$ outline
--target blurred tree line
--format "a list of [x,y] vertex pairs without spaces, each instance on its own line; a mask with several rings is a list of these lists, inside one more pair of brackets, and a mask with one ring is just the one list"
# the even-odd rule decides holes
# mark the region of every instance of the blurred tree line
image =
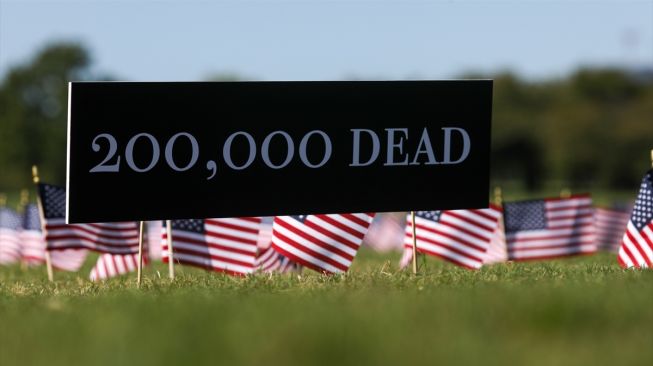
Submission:
[[[618,69],[582,69],[567,77],[555,80],[527,82],[510,73],[489,76],[494,78],[492,178],[496,182],[516,182],[531,190],[540,188],[546,182],[555,181],[569,187],[633,188],[650,165],[648,150],[653,148],[653,81]],[[65,180],[67,104],[67,81],[72,80],[104,80],[108,78],[90,74],[91,60],[89,53],[82,45],[69,43],[50,44],[38,52],[30,61],[12,68],[0,83],[0,190],[12,190],[28,186],[31,180],[30,166],[37,163],[45,180],[63,185]],[[489,77],[486,75],[467,75],[467,77]]]

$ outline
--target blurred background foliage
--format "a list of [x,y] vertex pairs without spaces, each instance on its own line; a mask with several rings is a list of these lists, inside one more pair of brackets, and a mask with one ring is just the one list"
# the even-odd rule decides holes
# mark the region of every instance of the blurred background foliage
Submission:
[[[569,187],[576,189],[634,189],[646,168],[650,166],[648,151],[653,147],[653,77],[651,73],[611,68],[582,68],[570,75],[550,80],[524,80],[509,71],[493,75],[467,74],[460,77],[494,78],[492,176],[493,184],[504,184],[530,191],[539,190],[546,186]],[[72,80],[111,80],[111,75],[92,75],[92,57],[84,45],[75,43],[52,43],[40,49],[29,62],[13,67],[0,82],[0,191],[10,191],[30,186],[30,165],[37,164],[46,181],[61,184],[65,182],[67,100],[67,81]],[[236,72],[210,75],[207,80],[242,80]]]

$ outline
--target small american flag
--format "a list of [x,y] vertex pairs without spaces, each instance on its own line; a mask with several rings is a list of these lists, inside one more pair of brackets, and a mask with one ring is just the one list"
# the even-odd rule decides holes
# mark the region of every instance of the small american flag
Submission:
[[360,246],[374,216],[374,213],[359,213],[355,214],[302,215],[294,216],[276,216],[273,225],[272,246],[276,251],[292,261],[320,272],[329,274],[347,272]]
[[630,217],[630,213],[626,210],[614,208],[599,208],[594,209],[594,217],[596,233],[596,242],[598,249],[611,252],[617,253],[619,250],[622,238],[627,227]]
[[[257,249],[257,242],[261,219],[257,216],[247,218],[201,219],[177,220],[172,220],[172,233],[174,256],[174,261],[179,263],[235,275],[249,274],[254,272]],[[163,261],[167,263],[169,258],[167,239],[167,233],[163,229]]]
[[[417,242],[417,251],[439,257],[456,265],[470,269],[479,269],[483,264],[486,252],[498,226],[501,215],[501,208],[492,205],[489,209],[457,210],[433,211],[417,211],[415,219]],[[413,239],[411,218],[408,214],[408,223],[406,227],[404,244],[405,254],[401,264],[405,267],[412,257],[412,247]]]
[[652,268],[653,259],[653,170],[650,170],[643,178],[638,195],[619,250],[618,260],[622,267]]
[[39,194],[43,206],[45,221],[45,237],[48,251],[56,251],[68,249],[86,249],[103,253],[120,254],[133,254],[138,252],[138,240],[139,236],[138,227],[136,222],[78,224],[65,224],[65,214],[66,194],[64,188],[46,184],[39,184]]
[[21,247],[22,245],[21,253],[23,262],[29,265],[37,265],[45,263],[45,239],[41,230],[41,226],[38,206],[34,204],[30,204],[25,207],[23,218],[22,229],[20,233]]
[[[113,254],[103,254],[98,257],[96,264],[92,269],[89,276],[92,281],[98,281],[122,275],[135,271],[138,266],[138,254],[117,255]],[[147,262],[147,256],[145,254],[142,259],[145,265]]]
[[536,200],[504,203],[505,227],[509,259],[517,261],[554,258],[582,254],[594,253],[596,251],[595,236],[592,207],[592,201],[590,195],[579,195],[566,198],[551,198]]
[[0,208],[0,264],[11,264],[20,260],[21,256],[20,234],[22,221],[20,215],[13,210],[6,208]]

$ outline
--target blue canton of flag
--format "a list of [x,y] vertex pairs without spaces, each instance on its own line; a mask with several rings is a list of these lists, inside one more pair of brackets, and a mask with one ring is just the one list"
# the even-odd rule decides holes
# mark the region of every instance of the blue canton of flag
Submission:
[[26,206],[24,215],[23,226],[24,230],[41,231],[40,214],[39,216],[38,208],[35,204],[31,204]]
[[288,217],[290,217],[300,222],[300,223],[304,223],[305,221],[308,217],[308,215],[292,215]]
[[19,215],[14,211],[10,209],[4,208],[0,208],[0,228],[12,230],[17,231],[21,228],[21,219]]
[[437,210],[433,211],[418,211],[414,214],[418,217],[428,220],[436,222],[439,222],[443,211]]
[[204,220],[200,219],[183,219],[181,220],[172,220],[171,225],[173,230],[180,230],[197,233],[204,233]]
[[64,188],[46,184],[41,184],[39,185],[44,211],[44,215],[46,219],[55,218],[65,218],[66,200],[66,193]]
[[631,217],[634,226],[639,230],[641,230],[651,222],[653,218],[653,205],[652,190],[653,190],[651,174],[647,174],[643,180]]
[[538,230],[545,229],[547,224],[545,205],[544,201],[540,200],[538,201],[529,201],[506,204],[504,208],[505,228],[506,232],[512,232],[528,230]]

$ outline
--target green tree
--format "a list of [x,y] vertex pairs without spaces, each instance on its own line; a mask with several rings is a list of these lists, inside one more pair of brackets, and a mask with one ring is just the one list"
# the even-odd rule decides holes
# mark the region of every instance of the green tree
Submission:
[[67,104],[67,85],[69,81],[82,80],[88,77],[90,58],[88,51],[81,45],[73,43],[58,43],[49,45],[38,52],[34,58],[25,64],[12,68],[8,73],[0,86],[0,165],[1,169],[0,189],[14,189],[28,185],[30,181],[30,165],[37,164],[44,179],[61,184],[65,181]]

